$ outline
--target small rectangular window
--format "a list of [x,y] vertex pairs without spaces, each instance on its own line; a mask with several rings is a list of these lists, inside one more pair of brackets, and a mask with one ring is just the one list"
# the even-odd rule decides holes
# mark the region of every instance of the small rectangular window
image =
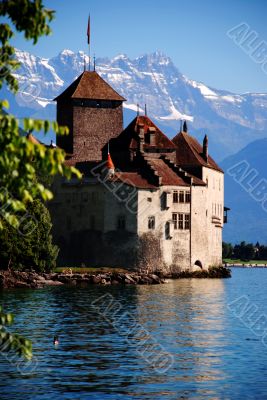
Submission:
[[191,197],[191,195],[189,191],[188,190],[185,194],[185,201],[186,203],[190,203]]
[[178,218],[179,216],[178,225],[179,229],[183,229],[184,227],[184,214],[179,214]]
[[173,213],[172,215],[172,219],[175,231],[176,230],[178,229],[178,215],[177,213]]
[[117,229],[120,230],[125,230],[126,226],[126,220],[125,216],[121,216],[123,215],[117,217]]
[[178,191],[173,191],[173,203],[178,203]]
[[148,219],[148,229],[155,229],[155,217],[153,216],[149,216]]
[[185,214],[185,222],[184,229],[190,229],[190,223],[189,214]]
[[169,192],[165,192],[165,207],[166,209],[170,208],[171,204],[171,193]]
[[184,191],[179,191],[179,203],[184,203],[185,198],[184,193],[185,195]]

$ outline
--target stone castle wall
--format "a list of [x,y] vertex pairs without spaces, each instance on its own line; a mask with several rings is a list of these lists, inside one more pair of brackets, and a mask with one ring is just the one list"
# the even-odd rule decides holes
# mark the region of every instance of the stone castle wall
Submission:
[[[204,175],[209,179],[208,187],[202,186],[183,187],[171,186],[163,186],[156,189],[137,189],[121,183],[108,183],[104,185],[96,181],[88,181],[64,183],[59,179],[54,184],[55,198],[50,204],[56,241],[61,248],[59,262],[64,265],[77,265],[83,264],[95,266],[119,266],[134,269],[139,267],[148,271],[164,269],[174,272],[187,269],[193,269],[197,260],[205,270],[210,266],[221,264],[221,236],[222,228],[217,226],[213,221],[213,216],[212,204],[216,201],[223,206],[223,175],[217,171],[207,170]],[[190,229],[174,229],[172,213],[190,214]],[[173,203],[173,190],[191,192],[191,203]],[[155,225],[153,229],[149,228],[148,222],[150,217],[154,217]],[[218,181],[213,187],[213,178]],[[170,198],[166,204],[166,193]],[[220,212],[220,206],[216,207],[216,211]],[[220,219],[222,224],[223,213]],[[220,185],[218,179],[222,179]]]
[[59,100],[57,108],[57,120],[60,125],[68,126],[69,130],[69,135],[65,136],[57,136],[57,145],[62,148],[68,153],[73,153],[75,159],[79,159],[80,161],[101,160],[102,158],[102,154],[101,149],[110,139],[119,135],[123,129],[123,120],[122,105],[120,104],[113,108],[102,108],[72,105],[71,100],[67,101]]
[[73,143],[74,157],[80,160],[102,160],[102,154],[101,149],[110,139],[117,136],[123,129],[122,105],[120,105],[115,108],[99,108],[79,107],[75,106],[73,110],[73,130],[75,133]]

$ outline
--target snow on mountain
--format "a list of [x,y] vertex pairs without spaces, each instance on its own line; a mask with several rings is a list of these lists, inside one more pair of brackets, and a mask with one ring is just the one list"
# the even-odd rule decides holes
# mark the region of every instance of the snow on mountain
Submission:
[[[181,74],[170,58],[160,52],[140,56],[132,60],[124,54],[120,54],[111,59],[105,58],[96,59],[96,70],[107,81],[123,96],[129,101],[123,104],[129,118],[134,116],[138,103],[140,112],[147,106],[148,114],[167,134],[174,135],[180,127],[179,119],[185,119],[189,121],[190,130],[201,140],[206,132],[209,136],[210,144],[214,156],[220,159],[239,150],[251,141],[267,136],[267,94],[263,93],[259,94],[234,94],[226,91],[214,89],[202,83],[192,80]],[[88,56],[82,51],[75,53],[70,50],[64,50],[54,57],[49,59],[41,58],[20,50],[16,50],[16,57],[21,63],[21,68],[15,72],[20,85],[20,90],[15,99],[9,93],[5,93],[12,105],[11,111],[20,116],[31,115],[47,118],[55,118],[55,104],[52,100],[61,92],[77,77],[82,73],[84,67],[88,68]]]

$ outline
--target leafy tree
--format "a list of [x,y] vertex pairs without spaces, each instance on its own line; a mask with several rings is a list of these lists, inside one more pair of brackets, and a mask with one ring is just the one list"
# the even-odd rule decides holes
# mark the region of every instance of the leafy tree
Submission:
[[223,259],[227,258],[231,258],[233,253],[233,247],[231,243],[229,243],[223,242],[222,245],[222,257]]
[[2,222],[4,227],[0,244],[0,264],[1,268],[12,268],[18,270],[22,270],[26,268],[32,268],[36,271],[41,272],[47,272],[56,267],[56,260],[58,253],[58,247],[52,243],[52,238],[51,231],[52,225],[50,215],[48,210],[40,200],[35,200],[27,206],[28,213],[25,215],[21,215],[21,221],[20,228],[16,229],[5,221]]
[[8,352],[12,351],[16,353],[20,356],[24,356],[26,359],[30,360],[32,357],[32,345],[30,341],[21,336],[17,334],[12,333],[7,330],[7,327],[13,324],[14,320],[13,314],[5,314],[0,306],[0,351]]
[[239,245],[235,245],[233,253],[235,259],[248,260],[254,259],[255,253],[255,249],[253,244],[249,243],[248,244],[244,241],[242,241]]
[[[1,235],[5,235],[7,226],[19,229],[21,215],[35,199],[48,200],[53,196],[50,190],[36,179],[37,165],[39,174],[43,176],[61,174],[69,178],[73,174],[80,176],[79,172],[74,168],[69,168],[64,165],[64,152],[59,149],[51,149],[41,145],[35,145],[24,137],[20,136],[18,119],[4,111],[10,106],[5,99],[0,99],[0,216],[0,229]],[[14,94],[18,89],[18,83],[12,73],[20,66],[15,57],[15,48],[10,44],[10,40],[14,35],[14,31],[22,32],[26,38],[36,43],[39,37],[51,33],[49,25],[54,16],[54,12],[45,8],[41,0],[1,0],[0,5],[0,16],[5,17],[7,22],[0,23],[0,41],[1,45],[0,56],[0,90],[5,84]],[[1,309],[0,344],[5,340],[6,349],[13,347],[16,352],[28,358],[31,354],[31,343],[24,338],[14,341],[15,336],[8,333],[4,330],[5,325],[12,322],[12,317],[3,314]],[[67,134],[67,129],[58,126],[56,122],[36,120],[25,118],[23,122],[24,130],[28,132],[41,131],[48,132],[51,126],[57,134]]]
[[257,255],[258,259],[265,260],[267,260],[267,246],[261,245],[260,246],[259,244],[258,249]]
[[[0,100],[0,107],[0,211],[2,218],[16,228],[20,227],[18,215],[22,211],[26,211],[27,205],[35,199],[39,198],[45,201],[50,200],[53,196],[51,190],[36,179],[37,169],[39,174],[43,176],[61,174],[69,178],[74,174],[79,177],[81,175],[75,168],[64,166],[64,151],[60,149],[53,149],[32,143],[25,137],[20,136],[18,119],[3,110],[9,106],[7,100]],[[17,31],[24,32],[25,39],[32,39],[35,44],[40,36],[51,33],[48,24],[53,18],[53,11],[44,8],[41,0],[5,0],[0,3],[0,15],[8,17]],[[0,89],[5,83],[14,94],[18,89],[18,83],[12,74],[19,65],[14,56],[16,50],[8,43],[14,33],[10,25],[3,22],[0,26],[0,41],[2,45],[0,55]],[[24,130],[28,132],[41,131],[48,132],[51,125],[57,134],[67,134],[67,128],[61,127],[55,122],[51,123],[47,121],[24,118],[23,123]],[[3,229],[3,224],[0,220],[0,230]]]

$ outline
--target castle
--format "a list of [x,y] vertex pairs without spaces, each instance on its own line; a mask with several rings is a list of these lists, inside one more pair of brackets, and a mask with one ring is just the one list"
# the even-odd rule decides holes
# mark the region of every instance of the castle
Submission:
[[49,205],[54,227],[54,237],[60,248],[59,263],[63,265],[114,266],[155,270],[164,268],[173,272],[183,269],[207,268],[214,265],[220,265],[222,261],[222,228],[225,221],[224,209],[224,173],[208,153],[208,139],[205,135],[202,145],[188,133],[186,121],[180,132],[171,140],[153,123],[147,115],[139,115],[123,130],[123,103],[125,99],[120,95],[94,71],[84,71],[64,92],[57,97],[57,123],[69,127],[69,135],[57,137],[57,145],[67,151],[66,164],[75,166],[84,174],[81,180],[74,178],[68,181],[62,178],[56,179],[53,185],[54,199]]

